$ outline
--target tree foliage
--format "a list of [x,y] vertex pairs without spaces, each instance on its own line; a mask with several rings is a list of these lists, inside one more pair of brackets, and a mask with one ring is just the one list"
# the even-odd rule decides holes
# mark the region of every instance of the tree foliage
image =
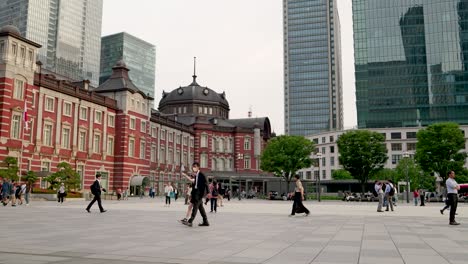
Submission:
[[35,172],[31,171],[28,171],[26,175],[22,178],[31,186],[38,180],[38,178]]
[[394,169],[384,168],[378,171],[377,171],[370,176],[370,179],[377,180],[391,180],[395,182],[398,177],[397,178],[397,173]]
[[351,173],[351,175],[361,183],[363,194],[365,191],[365,185],[369,179],[370,176],[382,169],[388,158],[383,135],[378,133],[365,130],[348,131],[340,136],[337,143],[340,156],[339,159],[341,164],[344,169]]
[[417,140],[415,159],[422,169],[427,173],[435,172],[442,178],[444,184],[447,177],[447,172],[453,170],[457,173],[462,173],[465,160],[467,156],[465,152],[462,151],[465,145],[465,141],[463,133],[459,128],[458,124],[454,123],[440,123],[431,125],[424,129],[421,129],[417,134]]
[[341,169],[333,171],[332,176],[333,180],[343,180],[354,179],[352,175],[347,171],[343,169]]
[[265,171],[274,173],[275,175],[284,177],[288,184],[288,187],[292,178],[298,170],[305,168],[310,167],[312,163],[310,156],[314,149],[314,144],[309,140],[301,136],[289,136],[283,135],[272,139],[264,150],[261,156],[261,169]]
[[80,175],[74,170],[72,169],[71,165],[66,162],[59,163],[57,167],[58,171],[45,178],[46,181],[49,182],[51,190],[52,189],[57,189],[61,183],[64,183],[67,190],[75,189],[79,186],[81,179]]
[[18,180],[18,173],[19,169],[18,166],[18,162],[16,158],[14,157],[7,156],[3,162],[2,168],[0,170],[0,177],[7,179],[14,180]]

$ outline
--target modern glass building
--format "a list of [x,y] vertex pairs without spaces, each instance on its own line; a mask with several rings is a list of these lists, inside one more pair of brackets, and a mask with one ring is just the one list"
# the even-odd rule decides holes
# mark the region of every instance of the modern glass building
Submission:
[[103,0],[0,0],[0,26],[11,24],[17,27],[23,36],[42,45],[37,58],[43,63],[44,68],[74,80],[89,79],[92,85],[97,86],[99,81],[99,64]]
[[118,61],[123,59],[129,69],[129,76],[132,81],[140,90],[154,98],[155,88],[155,72],[156,54],[154,45],[124,32],[102,37],[101,44],[100,82],[101,84],[108,79],[112,73],[112,68]]
[[468,0],[353,0],[354,40],[357,111],[359,128],[409,127],[414,126],[425,126],[436,122],[451,121],[468,125]]
[[342,88],[341,71],[340,26],[337,8],[336,0],[283,0],[284,30],[284,83],[285,133],[291,135],[309,135],[327,131],[339,130],[343,128]]

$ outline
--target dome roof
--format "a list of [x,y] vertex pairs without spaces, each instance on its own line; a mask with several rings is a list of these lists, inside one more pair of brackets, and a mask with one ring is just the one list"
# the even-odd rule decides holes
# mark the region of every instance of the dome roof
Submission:
[[14,35],[21,36],[21,34],[18,28],[12,25],[8,25],[4,26],[0,29],[0,33],[10,33]]
[[220,94],[209,88],[200,86],[196,81],[196,74],[193,77],[193,82],[189,85],[184,87],[180,87],[168,93],[163,92],[162,98],[159,104],[159,108],[160,110],[166,106],[173,105],[192,103],[200,103],[210,105],[221,105],[229,109],[229,104],[227,100],[224,92]]
[[127,68],[127,66],[125,62],[123,61],[125,60],[120,59],[122,60],[120,60],[116,63],[114,67],[122,67]]

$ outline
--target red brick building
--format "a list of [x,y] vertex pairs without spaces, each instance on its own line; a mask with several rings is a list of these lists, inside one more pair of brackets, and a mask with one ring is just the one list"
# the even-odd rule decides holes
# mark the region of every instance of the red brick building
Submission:
[[[72,82],[41,70],[41,62],[35,63],[39,45],[22,37],[15,27],[7,26],[0,30],[0,161],[9,155],[18,158],[21,175],[30,170],[38,172],[43,176],[55,171],[58,164],[64,161],[70,164],[82,177],[82,187],[86,191],[98,172],[103,176],[103,186],[112,191],[130,188],[132,193],[139,193],[141,185],[154,186],[161,191],[165,182],[181,182],[180,170],[182,166],[189,168],[194,160],[200,161],[202,169],[213,177],[230,181],[234,186],[233,180],[262,178],[258,158],[266,142],[272,136],[268,118],[256,118],[229,120],[229,106],[224,93],[219,94],[208,88],[199,86],[194,79],[192,84],[164,94],[157,111],[153,109],[154,99],[140,91],[128,77],[128,69],[122,60],[115,65],[112,76],[98,88],[90,87],[88,81]],[[41,187],[47,187],[47,182],[40,180]]]

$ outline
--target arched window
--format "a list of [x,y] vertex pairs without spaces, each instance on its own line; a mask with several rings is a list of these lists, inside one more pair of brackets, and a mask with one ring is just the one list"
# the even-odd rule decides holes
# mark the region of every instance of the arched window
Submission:
[[218,171],[224,171],[225,169],[224,159],[220,158],[222,159],[219,159],[218,164],[219,162],[218,166],[219,164],[218,168]]
[[217,162],[215,158],[213,158],[212,161],[212,171],[216,171],[217,169]]

